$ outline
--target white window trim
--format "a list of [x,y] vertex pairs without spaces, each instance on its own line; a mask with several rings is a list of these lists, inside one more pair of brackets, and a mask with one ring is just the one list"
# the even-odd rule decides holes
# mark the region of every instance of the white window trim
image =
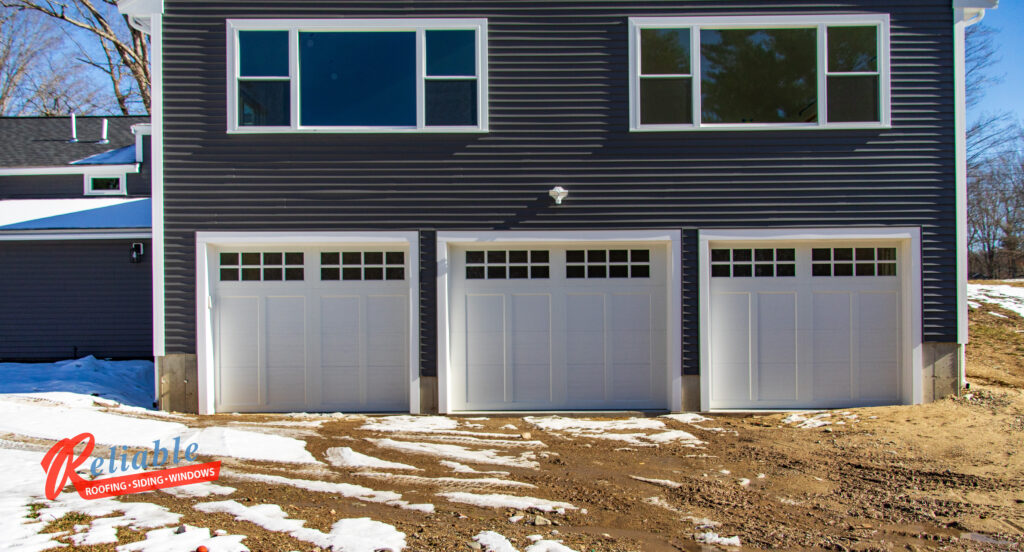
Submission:
[[921,228],[894,227],[890,228],[842,228],[760,229],[728,230],[700,230],[698,234],[699,278],[700,383],[701,411],[710,411],[712,391],[711,362],[711,247],[728,247],[729,242],[749,242],[766,241],[780,244],[773,247],[782,247],[782,243],[824,241],[832,244],[845,241],[888,241],[898,248],[898,275],[900,282],[901,347],[902,351],[900,380],[901,398],[904,404],[922,404],[924,399],[922,312]]
[[[837,15],[750,16],[664,17],[642,17],[630,18],[628,24],[629,88],[630,106],[629,110],[630,132],[695,131],[808,130],[865,129],[891,129],[890,21],[888,14],[841,14]],[[809,28],[818,28],[818,64],[817,69],[818,123],[700,123],[700,110],[700,28],[725,29]],[[827,123],[827,43],[825,29],[829,26],[871,26],[878,26],[878,69],[880,93],[880,122]],[[665,124],[645,125],[640,123],[640,29],[679,28],[690,28],[691,52],[691,78],[694,124]]]
[[498,247],[584,243],[597,245],[621,243],[640,243],[647,242],[668,244],[670,251],[668,262],[667,286],[668,290],[667,351],[666,397],[670,412],[682,412],[682,389],[683,381],[681,351],[681,285],[682,279],[681,256],[681,230],[612,230],[605,231],[446,231],[437,233],[437,346],[438,408],[440,414],[447,414],[453,411],[452,391],[449,387],[451,379],[450,326],[449,308],[450,292],[449,271],[452,264],[449,260],[451,245],[486,244]]
[[[83,179],[84,181],[84,195],[89,196],[126,196],[127,192],[126,173],[113,173],[107,174],[99,173],[97,174],[85,174]],[[119,180],[119,186],[117,190],[94,190],[92,187],[92,180],[111,178],[115,178]]]
[[[226,24],[227,36],[227,133],[232,134],[343,133],[486,133],[489,129],[488,104],[488,28],[486,19],[286,19],[230,20]],[[300,124],[300,87],[298,37],[300,31],[342,32],[347,31],[415,31],[417,46],[417,82],[416,101],[417,123],[415,127],[371,126],[304,126]],[[238,108],[239,52],[237,46],[238,31],[250,30],[289,31],[289,74],[291,103],[290,108],[291,126],[270,127],[239,126],[238,121]],[[476,30],[476,68],[478,124],[474,126],[425,126],[425,103],[426,61],[425,30]],[[285,80],[274,77],[267,80]]]
[[293,232],[213,232],[197,231],[196,236],[196,305],[197,339],[196,346],[198,370],[197,388],[199,414],[212,414],[216,412],[216,388],[214,355],[212,294],[213,284],[210,280],[210,267],[214,266],[216,247],[303,245],[301,246],[356,245],[377,246],[386,245],[401,245],[407,248],[409,297],[408,327],[409,337],[408,357],[409,369],[408,377],[410,413],[420,414],[420,378],[419,345],[420,326],[419,307],[419,232],[317,232],[313,233]]

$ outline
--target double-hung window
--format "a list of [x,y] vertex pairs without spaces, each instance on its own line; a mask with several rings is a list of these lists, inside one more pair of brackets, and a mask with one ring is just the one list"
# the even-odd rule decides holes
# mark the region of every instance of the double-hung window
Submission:
[[479,19],[345,20],[228,20],[228,132],[241,133],[304,132],[487,132],[487,21]]
[[888,14],[858,14],[854,15],[649,18],[631,18],[629,22],[630,80],[630,130],[732,130],[817,128],[884,128],[890,126],[889,37]]

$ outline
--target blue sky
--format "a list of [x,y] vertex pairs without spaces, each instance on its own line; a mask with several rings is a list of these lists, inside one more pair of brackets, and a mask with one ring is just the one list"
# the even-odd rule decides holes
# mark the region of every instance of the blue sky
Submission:
[[1003,75],[1003,82],[989,89],[982,103],[969,113],[969,118],[973,118],[976,114],[986,111],[1009,111],[1024,121],[1024,0],[1001,0],[999,8],[994,10],[988,10],[984,20],[985,24],[998,30],[996,41],[1000,54],[1001,60],[992,70],[993,74]]

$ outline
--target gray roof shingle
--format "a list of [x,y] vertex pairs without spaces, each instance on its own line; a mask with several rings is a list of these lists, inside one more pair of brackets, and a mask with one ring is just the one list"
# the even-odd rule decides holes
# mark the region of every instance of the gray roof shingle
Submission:
[[[29,167],[46,167],[61,166],[99,153],[134,144],[135,140],[131,130],[132,125],[149,122],[149,116],[131,116],[81,117],[77,118],[77,143],[68,143],[71,136],[70,117],[0,117],[0,168]],[[108,144],[99,144],[102,122],[105,117],[109,121]]]

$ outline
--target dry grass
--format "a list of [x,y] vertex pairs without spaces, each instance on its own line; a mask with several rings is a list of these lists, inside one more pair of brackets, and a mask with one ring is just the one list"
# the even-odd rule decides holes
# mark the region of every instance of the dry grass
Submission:
[[[967,362],[967,374],[969,378],[996,385],[1011,387],[1024,387],[1024,318],[1011,311],[983,302],[980,307],[969,309],[969,322],[970,342],[966,348]],[[1006,282],[992,281],[977,281],[971,283],[988,284],[1002,284]],[[1009,284],[1024,288],[1024,282]]]

